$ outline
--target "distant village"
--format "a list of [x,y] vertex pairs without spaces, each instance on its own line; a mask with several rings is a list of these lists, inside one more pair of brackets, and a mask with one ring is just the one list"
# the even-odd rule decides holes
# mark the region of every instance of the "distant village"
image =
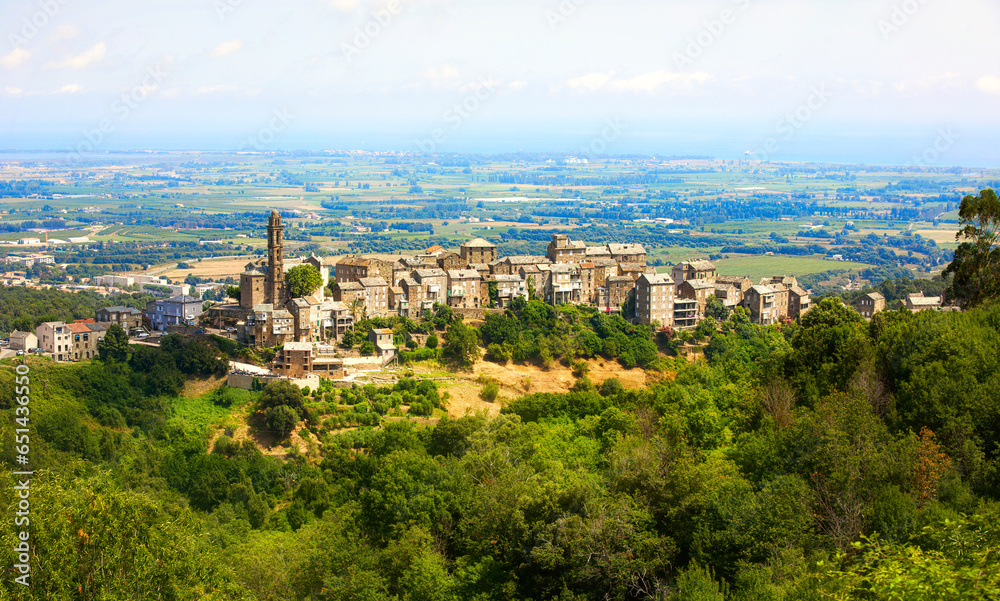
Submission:
[[[60,361],[87,360],[97,355],[96,346],[111,323],[118,323],[133,337],[148,337],[149,332],[196,325],[205,320],[239,342],[257,348],[281,348],[271,368],[276,374],[291,378],[322,377],[340,380],[360,365],[383,367],[397,356],[390,330],[372,330],[367,334],[375,349],[375,357],[355,357],[335,345],[360,319],[398,316],[417,319],[442,304],[466,318],[481,319],[490,311],[505,311],[515,299],[538,300],[554,305],[587,305],[607,313],[621,314],[633,322],[659,328],[693,328],[704,319],[711,298],[728,308],[743,307],[753,322],[767,325],[797,318],[810,310],[810,297],[793,276],[776,276],[754,283],[749,277],[719,275],[714,263],[702,260],[681,261],[668,273],[659,274],[647,262],[647,251],[639,244],[609,244],[593,247],[562,234],[553,235],[545,256],[497,256],[497,245],[480,238],[463,243],[457,253],[435,246],[418,255],[388,261],[376,257],[284,258],[283,220],[274,210],[268,223],[268,250],[266,259],[248,263],[239,277],[239,302],[216,304],[205,311],[201,296],[190,296],[186,284],[173,295],[150,303],[144,311],[123,307],[106,307],[93,318],[70,324],[59,322],[41,324],[34,333],[15,332],[10,335],[10,349],[43,352]],[[285,276],[291,266],[309,264],[319,272],[323,283],[311,294],[294,298]],[[885,300],[878,292],[861,296],[855,307],[865,319],[885,309]],[[104,285],[170,284],[151,275],[97,277]],[[941,299],[910,295],[905,306],[912,311],[941,308]]]

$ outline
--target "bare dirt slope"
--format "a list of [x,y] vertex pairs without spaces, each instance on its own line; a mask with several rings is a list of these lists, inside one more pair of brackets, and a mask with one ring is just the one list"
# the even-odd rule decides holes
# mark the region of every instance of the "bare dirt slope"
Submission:
[[[471,372],[456,373],[452,382],[446,383],[441,387],[451,396],[447,408],[450,417],[458,417],[479,412],[496,415],[507,402],[529,393],[567,393],[576,381],[570,368],[557,364],[548,371],[533,365],[516,365],[510,363],[504,366],[489,361],[478,361]],[[589,361],[590,369],[588,376],[599,387],[607,378],[618,378],[625,388],[645,388],[650,382],[646,372],[638,368],[627,370],[617,363],[598,359]],[[479,382],[485,378],[492,378],[500,383],[500,395],[496,402],[490,404],[479,397],[483,385]]]

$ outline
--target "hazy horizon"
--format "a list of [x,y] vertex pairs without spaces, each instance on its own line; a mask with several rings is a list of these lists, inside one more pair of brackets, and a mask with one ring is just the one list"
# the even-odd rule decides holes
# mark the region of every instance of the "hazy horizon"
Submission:
[[1000,168],[1000,70],[991,35],[1000,25],[1000,5],[982,0],[956,0],[947,4],[920,0],[845,0],[836,4],[798,0],[648,1],[552,0],[493,3],[482,0],[305,0],[266,5],[247,0],[156,0],[138,5],[118,0],[38,0],[3,5],[0,17],[0,148],[84,152],[134,149],[195,150],[304,150],[341,149],[489,153],[525,151],[576,154],[703,155],[726,159]]

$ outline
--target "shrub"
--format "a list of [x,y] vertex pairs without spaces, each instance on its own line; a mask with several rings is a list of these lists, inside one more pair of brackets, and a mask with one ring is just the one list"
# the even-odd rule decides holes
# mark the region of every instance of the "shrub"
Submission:
[[485,401],[491,403],[495,402],[499,394],[499,384],[495,382],[489,382],[480,390],[480,397]]

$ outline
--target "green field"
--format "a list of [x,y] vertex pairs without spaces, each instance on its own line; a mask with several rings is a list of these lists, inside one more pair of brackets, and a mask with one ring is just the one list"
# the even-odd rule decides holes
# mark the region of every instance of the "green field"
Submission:
[[776,275],[790,275],[801,276],[833,270],[859,270],[873,267],[862,263],[828,261],[817,257],[772,256],[754,256],[725,259],[715,262],[720,275],[748,275],[756,284],[761,278]]

